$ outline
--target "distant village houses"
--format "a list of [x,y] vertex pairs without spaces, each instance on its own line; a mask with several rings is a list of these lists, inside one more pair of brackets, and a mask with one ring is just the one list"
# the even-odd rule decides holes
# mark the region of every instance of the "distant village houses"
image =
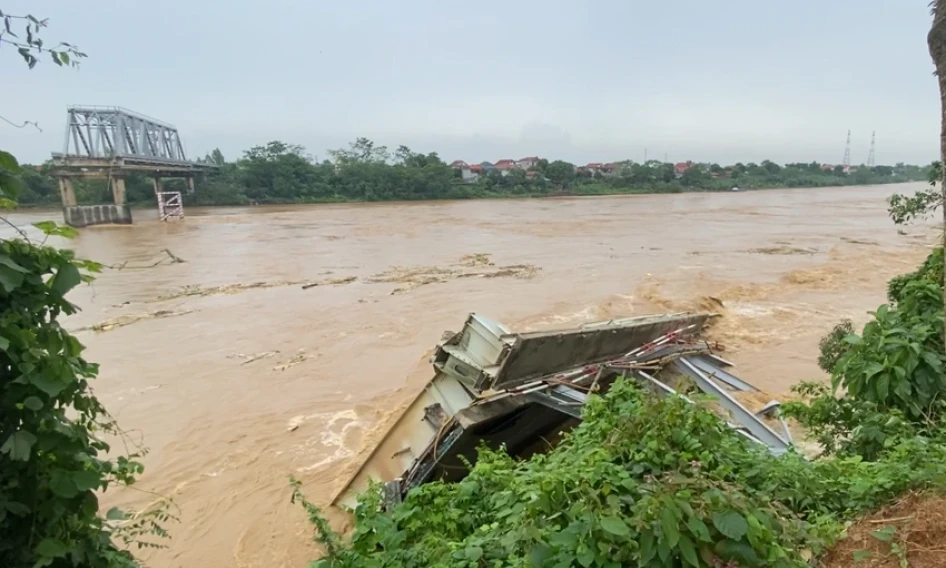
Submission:
[[455,160],[450,165],[450,167],[460,172],[460,176],[463,181],[467,183],[474,183],[478,178],[482,168],[478,165],[474,165],[472,166],[462,160]]
[[[456,170],[460,173],[459,177],[466,183],[474,183],[482,175],[487,175],[494,171],[504,176],[515,170],[525,171],[527,179],[534,179],[542,177],[541,173],[534,170],[540,165],[542,158],[534,156],[517,159],[499,159],[495,163],[486,161],[476,164],[471,164],[463,160],[456,160],[450,163],[450,167]],[[583,166],[574,166],[576,173],[584,173],[588,175],[610,175],[617,172],[623,163],[598,163],[594,162]]]
[[674,173],[675,177],[679,178],[683,176],[693,165],[693,161],[688,161],[686,162],[679,162],[674,165]]
[[538,165],[540,158],[536,157],[527,157],[519,160],[515,162],[515,165],[521,169],[528,170]]
[[520,169],[515,160],[509,159],[500,159],[495,164],[495,169],[504,175],[507,175],[510,170],[516,169]]
[[527,157],[519,160],[507,159],[501,159],[494,163],[487,161],[482,162],[478,164],[470,164],[462,160],[456,160],[450,163],[450,167],[458,171],[463,182],[470,183],[476,182],[481,175],[486,175],[495,171],[504,176],[509,174],[512,170],[522,170],[526,171],[528,180],[535,177],[534,172],[527,171],[537,166],[541,158],[535,157]]
[[581,173],[589,173],[592,175],[609,175],[615,172],[619,168],[620,164],[614,163],[590,163],[584,166],[580,166],[576,168],[576,172]]

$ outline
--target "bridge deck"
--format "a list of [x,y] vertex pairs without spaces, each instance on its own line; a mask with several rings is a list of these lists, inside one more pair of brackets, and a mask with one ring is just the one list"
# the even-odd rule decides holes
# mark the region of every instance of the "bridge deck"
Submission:
[[78,177],[104,177],[132,173],[146,173],[163,177],[191,177],[195,175],[215,172],[218,168],[216,165],[154,158],[145,158],[125,156],[119,156],[112,158],[92,158],[84,156],[53,154],[52,161],[52,173],[59,176]]

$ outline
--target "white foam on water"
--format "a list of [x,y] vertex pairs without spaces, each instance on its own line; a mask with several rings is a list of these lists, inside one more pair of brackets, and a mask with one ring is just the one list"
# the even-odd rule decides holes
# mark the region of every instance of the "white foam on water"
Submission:
[[311,464],[298,468],[297,472],[306,472],[318,469],[326,465],[354,456],[354,450],[346,445],[345,437],[354,431],[362,429],[365,425],[360,420],[354,408],[334,413],[320,413],[296,416],[291,419],[288,426],[291,430],[311,420],[324,424],[317,438],[309,438],[291,448],[292,454],[301,459],[312,456],[320,456],[318,460]]

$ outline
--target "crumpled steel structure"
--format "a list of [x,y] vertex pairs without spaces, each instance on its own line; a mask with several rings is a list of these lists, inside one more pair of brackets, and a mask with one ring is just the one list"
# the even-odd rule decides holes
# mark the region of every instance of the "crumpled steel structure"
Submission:
[[772,401],[755,414],[737,399],[737,393],[758,390],[730,372],[732,364],[718,356],[713,345],[698,338],[711,314],[681,313],[603,321],[563,330],[517,333],[483,316],[472,313],[459,333],[446,333],[431,359],[435,376],[391,428],[352,479],[337,494],[332,504],[353,509],[359,493],[367,489],[372,481],[384,483],[385,503],[398,503],[411,488],[433,480],[455,481],[465,476],[480,444],[504,448],[512,455],[524,458],[550,447],[556,437],[581,421],[581,410],[590,393],[606,392],[619,377],[637,380],[658,395],[700,393],[710,396],[729,425],[741,434],[777,454],[787,450],[792,442],[787,425],[778,416],[778,402]]

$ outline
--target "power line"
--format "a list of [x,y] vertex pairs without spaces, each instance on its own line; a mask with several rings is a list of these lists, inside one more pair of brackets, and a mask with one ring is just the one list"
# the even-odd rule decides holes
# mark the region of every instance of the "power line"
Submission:
[[852,131],[848,130],[844,156],[842,164],[846,171],[850,167],[851,153],[851,132]]

